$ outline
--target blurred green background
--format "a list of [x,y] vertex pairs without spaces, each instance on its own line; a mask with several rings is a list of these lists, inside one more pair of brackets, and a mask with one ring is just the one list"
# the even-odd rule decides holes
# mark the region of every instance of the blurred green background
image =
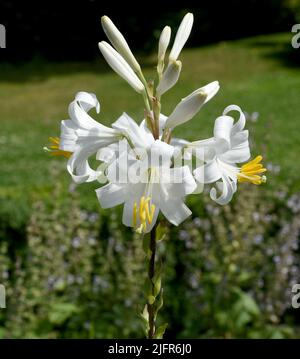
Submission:
[[[185,49],[182,54],[183,70],[179,82],[164,98],[162,113],[169,114],[181,98],[211,81],[218,80],[221,86],[219,94],[191,121],[177,128],[176,135],[192,140],[210,137],[215,119],[228,104],[238,104],[247,114],[253,155],[263,154],[268,170],[268,183],[263,186],[240,185],[231,205],[221,207],[211,202],[208,192],[190,197],[188,204],[193,209],[193,216],[177,229],[167,224],[167,236],[160,253],[164,260],[165,305],[160,319],[169,323],[166,336],[170,338],[300,338],[300,311],[291,307],[292,285],[300,282],[299,244],[300,222],[299,140],[300,120],[299,96],[300,84],[300,50],[291,47],[291,27],[297,19],[299,1],[283,1],[282,5],[289,15],[269,34],[254,34],[238,39],[239,28],[234,40],[212,37],[209,44]],[[0,157],[1,165],[0,188],[0,283],[5,285],[7,293],[7,309],[0,309],[0,338],[140,338],[142,332],[137,314],[144,304],[143,289],[145,266],[141,240],[121,224],[121,209],[101,210],[94,191],[98,184],[73,185],[66,171],[66,160],[50,157],[42,151],[50,136],[58,136],[60,121],[68,117],[67,107],[79,90],[96,93],[101,105],[101,114],[91,114],[102,123],[110,125],[124,110],[139,123],[144,115],[141,100],[127,84],[109,69],[100,56],[83,61],[53,62],[40,53],[34,54],[26,61],[0,61]],[[150,45],[143,49],[137,45],[139,57],[148,79],[155,75],[155,56]],[[259,3],[248,1],[248,6],[253,5],[253,13],[260,12]],[[200,19],[201,7],[192,9]],[[174,28],[179,24],[178,16],[174,16]],[[278,18],[283,15],[282,7],[278,6]],[[285,32],[280,31],[285,20]],[[190,9],[180,9],[180,14]]]

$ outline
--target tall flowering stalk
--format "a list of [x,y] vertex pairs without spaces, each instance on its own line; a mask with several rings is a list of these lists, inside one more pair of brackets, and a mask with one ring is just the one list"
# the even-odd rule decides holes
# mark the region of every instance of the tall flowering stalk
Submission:
[[[251,158],[245,116],[239,106],[229,105],[215,121],[213,136],[207,139],[190,142],[172,136],[172,132],[175,127],[192,119],[206,103],[216,95],[219,89],[219,82],[215,81],[195,90],[178,103],[170,115],[166,116],[161,113],[163,95],[177,84],[182,68],[182,63],[178,58],[190,34],[193,23],[193,15],[189,12],[183,19],[176,34],[174,42],[168,56],[167,53],[171,37],[171,29],[168,25],[163,29],[159,40],[157,62],[157,81],[147,81],[138,62],[123,35],[106,15],[101,18],[102,26],[111,44],[104,41],[99,43],[99,49],[110,67],[128,83],[143,99],[145,117],[139,125],[125,112],[109,128],[94,120],[88,113],[93,108],[100,113],[100,104],[94,94],[79,91],[69,106],[69,119],[62,121],[60,138],[50,137],[51,146],[45,149],[53,155],[58,155],[68,158],[67,169],[75,183],[97,181],[103,185],[95,191],[102,208],[108,208],[124,204],[122,223],[141,235],[147,263],[146,304],[140,315],[146,337],[151,339],[163,337],[167,324],[157,326],[156,322],[158,311],[163,307],[162,270],[161,262],[157,258],[157,247],[165,236],[164,229],[158,221],[160,211],[170,223],[177,226],[193,213],[185,204],[186,195],[200,194],[205,184],[215,184],[210,191],[211,199],[222,205],[228,204],[237,190],[237,184],[247,182],[258,185],[266,181],[264,174],[266,170],[261,163],[262,157],[258,156],[250,162],[237,166]],[[91,168],[88,161],[94,154],[101,164],[95,169]],[[228,113],[236,112],[240,115],[237,121]]]

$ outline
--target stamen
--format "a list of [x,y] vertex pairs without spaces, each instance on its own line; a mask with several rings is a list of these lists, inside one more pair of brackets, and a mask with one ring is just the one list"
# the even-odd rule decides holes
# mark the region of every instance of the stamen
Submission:
[[133,210],[133,224],[135,228],[137,224],[137,204],[135,200]]
[[256,185],[259,185],[266,182],[267,179],[265,175],[261,176],[261,174],[267,171],[260,162],[262,161],[263,157],[259,154],[254,160],[250,161],[244,165],[240,168],[240,172],[237,175],[238,181],[241,182],[248,182],[252,183]]
[[60,142],[60,141],[58,137],[49,137],[49,140],[51,144],[49,147],[44,147],[44,150],[48,152],[50,152],[51,155],[56,156],[62,156],[66,158],[69,158],[72,154],[72,152],[62,150],[59,148]]
[[147,199],[143,195],[140,200],[139,207],[137,203],[138,202],[134,202],[133,209],[133,225],[136,230],[136,232],[141,233],[142,233],[146,232],[147,226],[147,224],[151,225],[154,217],[155,210],[155,206],[154,204],[150,204],[151,202],[151,197],[147,197]]

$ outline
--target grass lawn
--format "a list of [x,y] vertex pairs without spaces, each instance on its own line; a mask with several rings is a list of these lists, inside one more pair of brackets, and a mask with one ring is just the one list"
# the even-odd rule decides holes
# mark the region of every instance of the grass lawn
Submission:
[[[294,190],[299,190],[300,157],[300,142],[299,138],[300,122],[299,92],[300,88],[300,66],[288,62],[284,55],[285,50],[300,51],[291,49],[291,34],[276,34],[229,42],[225,42],[197,49],[189,49],[183,52],[181,59],[183,63],[182,75],[176,87],[165,96],[162,112],[168,115],[180,99],[199,87],[214,80],[220,80],[221,89],[218,95],[202,109],[194,119],[176,129],[176,134],[191,139],[199,139],[211,136],[215,118],[220,115],[225,107],[230,104],[237,104],[248,112],[259,111],[259,122],[248,124],[256,144],[254,155],[263,152],[266,161],[280,166],[281,170],[278,176],[269,175],[269,186],[274,187],[289,180]],[[68,174],[62,170],[66,164],[64,159],[51,159],[41,150],[50,136],[58,135],[60,120],[67,118],[67,109],[76,92],[80,90],[96,93],[101,105],[101,115],[92,114],[104,124],[111,124],[124,110],[139,122],[142,118],[141,98],[102,61],[99,52],[99,62],[88,64],[49,64],[39,61],[17,66],[0,64],[0,159],[1,163],[0,192],[1,206],[13,211],[34,199],[51,192],[54,181],[63,181],[66,187],[70,181]],[[86,184],[81,186],[85,199],[92,207],[97,206],[97,201],[91,188],[97,188],[96,184]],[[149,61],[145,73],[148,78],[154,73],[154,62]]]

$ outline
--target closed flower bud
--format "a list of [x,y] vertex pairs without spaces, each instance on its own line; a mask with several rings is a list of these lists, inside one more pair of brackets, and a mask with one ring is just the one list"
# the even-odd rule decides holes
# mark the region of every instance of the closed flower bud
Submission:
[[171,61],[168,66],[164,73],[160,82],[157,88],[157,93],[160,97],[163,94],[175,85],[178,80],[181,71],[182,65],[183,64],[179,61]]
[[101,23],[104,31],[110,41],[115,48],[124,58],[135,72],[139,72],[140,70],[140,66],[135,58],[128,45],[124,37],[114,24],[109,17],[105,16],[104,15],[101,19]]
[[219,85],[218,81],[215,81],[203,87],[198,89],[185,98],[181,100],[181,101],[176,107],[167,120],[165,124],[165,128],[173,128],[180,124],[182,124],[188,121],[193,118],[203,105],[207,102],[217,93],[219,89]]
[[169,44],[171,35],[171,29],[169,26],[165,26],[160,36],[159,42],[158,53],[158,61],[164,61],[165,54]]
[[176,61],[190,34],[193,24],[194,18],[192,13],[187,13],[184,17],[181,23],[177,32],[173,46],[169,56],[169,60],[172,61],[170,60]]
[[145,89],[144,86],[132,69],[120,54],[107,43],[103,41],[99,43],[99,48],[102,54],[107,62],[115,72],[128,82],[138,93],[142,93]]

